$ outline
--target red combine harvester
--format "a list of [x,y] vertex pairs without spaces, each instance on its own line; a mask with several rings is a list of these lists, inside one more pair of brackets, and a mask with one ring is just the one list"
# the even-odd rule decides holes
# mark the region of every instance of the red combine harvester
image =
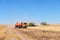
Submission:
[[27,23],[21,23],[23,22],[19,23],[18,22],[15,24],[15,28],[27,28]]

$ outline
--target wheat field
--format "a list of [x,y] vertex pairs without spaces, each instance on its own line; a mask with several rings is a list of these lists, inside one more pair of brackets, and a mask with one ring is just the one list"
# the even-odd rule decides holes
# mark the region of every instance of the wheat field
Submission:
[[25,29],[23,27],[22,29],[16,28],[8,28],[8,26],[6,25],[0,25],[0,40],[60,40],[60,25],[46,25],[48,26],[39,25],[35,27],[29,27]]

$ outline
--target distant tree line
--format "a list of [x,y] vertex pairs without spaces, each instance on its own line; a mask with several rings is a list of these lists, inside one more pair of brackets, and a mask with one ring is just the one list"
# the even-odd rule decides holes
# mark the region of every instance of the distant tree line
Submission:
[[41,22],[41,25],[48,25],[47,22]]
[[[31,22],[30,21],[29,26],[35,26],[37,25],[33,22]],[[46,22],[41,22],[40,24],[45,26],[49,24]]]

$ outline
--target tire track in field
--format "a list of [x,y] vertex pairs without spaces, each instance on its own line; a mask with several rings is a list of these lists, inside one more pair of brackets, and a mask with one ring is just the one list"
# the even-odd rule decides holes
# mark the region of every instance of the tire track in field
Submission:
[[21,40],[12,30],[8,28],[6,32],[6,35],[5,40]]
[[20,32],[15,29],[12,29],[13,32],[17,34],[16,35],[20,38],[22,39],[20,40],[33,40],[26,37],[28,35],[23,34],[25,33]]

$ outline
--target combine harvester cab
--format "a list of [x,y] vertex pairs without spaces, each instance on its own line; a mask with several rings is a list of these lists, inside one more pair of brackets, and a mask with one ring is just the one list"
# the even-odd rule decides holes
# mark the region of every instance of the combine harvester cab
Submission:
[[22,28],[22,25],[17,22],[15,25],[15,28]]
[[27,23],[18,23],[18,21],[15,25],[15,28],[27,28]]

